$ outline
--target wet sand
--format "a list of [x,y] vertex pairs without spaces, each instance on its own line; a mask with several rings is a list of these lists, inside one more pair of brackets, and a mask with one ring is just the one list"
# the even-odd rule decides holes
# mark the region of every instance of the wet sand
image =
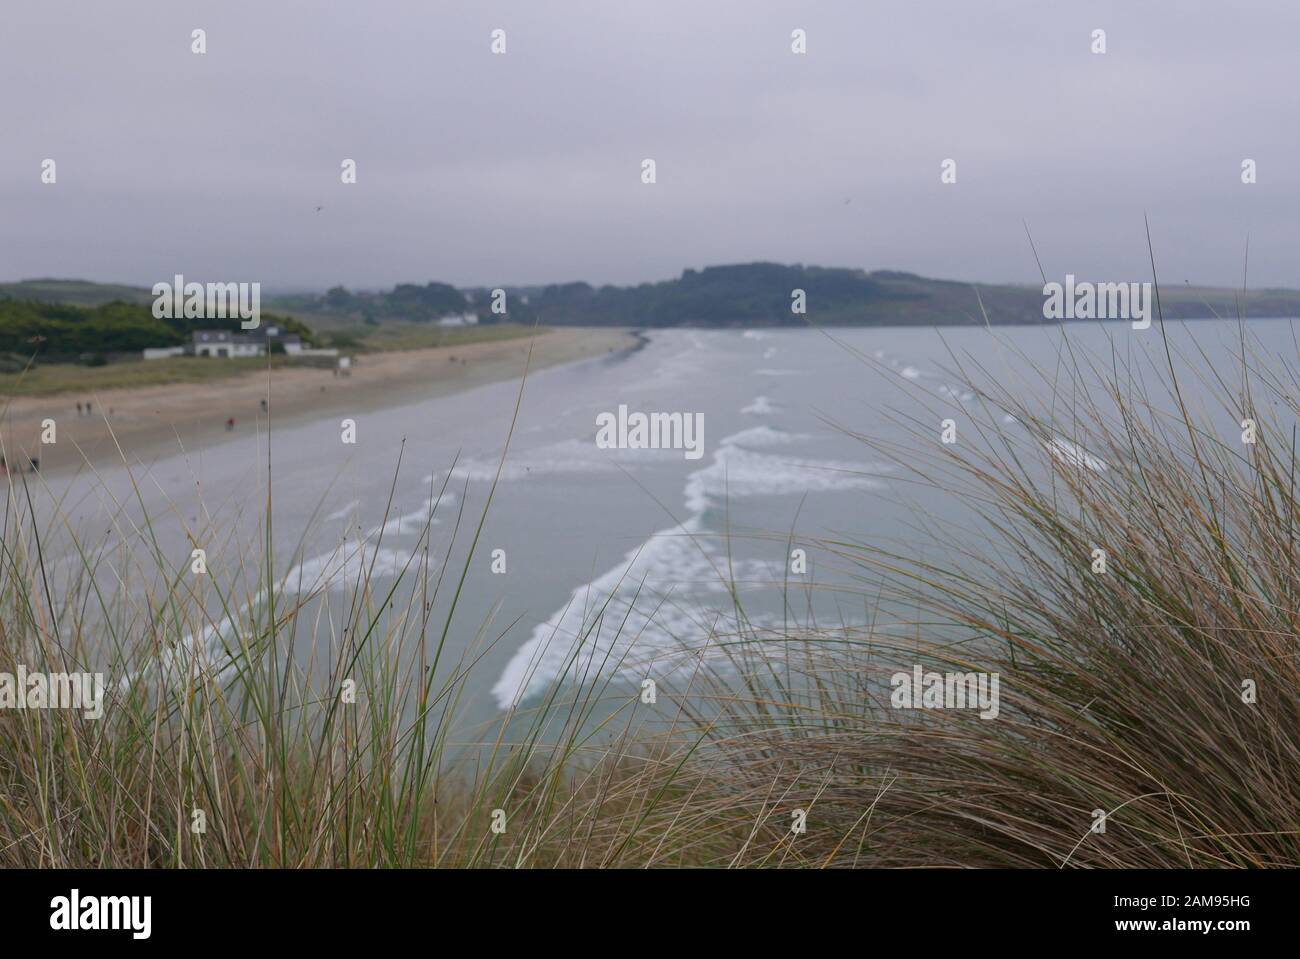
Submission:
[[[326,416],[358,414],[473,388],[491,382],[519,378],[524,372],[530,341],[526,338],[415,350],[363,354],[356,359],[350,376],[335,376],[330,369],[286,367],[203,384],[175,384],[89,393],[94,405],[93,416],[78,416],[75,404],[86,397],[74,394],[9,399],[2,431],[3,451],[9,465],[25,464],[28,456],[38,456],[43,474],[115,463],[145,461],[183,450],[193,450],[230,436],[224,424],[233,417],[235,433],[267,428],[267,414],[260,405],[265,400],[276,425],[282,426]],[[603,328],[553,328],[532,340],[532,371],[631,347],[639,341],[627,330]],[[48,417],[57,421],[57,443],[40,445],[41,422]]]

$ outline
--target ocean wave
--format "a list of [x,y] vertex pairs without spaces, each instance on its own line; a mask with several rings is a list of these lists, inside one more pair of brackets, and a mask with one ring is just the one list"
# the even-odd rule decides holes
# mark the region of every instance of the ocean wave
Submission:
[[659,531],[596,579],[575,588],[564,607],[538,625],[504,670],[492,691],[500,707],[507,708],[573,670],[575,675],[591,675],[602,670],[630,681],[639,681],[651,667],[659,680],[669,676],[684,663],[699,665],[701,638],[718,633],[735,635],[741,628],[727,607],[717,608],[715,595],[737,588],[769,588],[781,576],[781,568],[753,559],[739,558],[717,544],[718,536],[707,532],[703,518],[708,509],[731,498],[881,488],[884,482],[869,474],[888,471],[883,464],[821,460],[794,461],[743,447],[784,445],[806,437],[762,426],[729,435],[721,441],[709,465],[689,475],[683,495],[692,514],[680,527]]
[[1043,444],[1059,461],[1075,467],[1085,468],[1094,472],[1105,472],[1109,467],[1105,461],[1089,453],[1073,443],[1061,437],[1055,437],[1050,441]]
[[284,577],[282,591],[286,595],[308,594],[322,590],[342,591],[352,587],[369,576],[389,578],[396,576],[409,564],[414,565],[419,559],[412,559],[411,551],[371,545],[365,541],[341,544],[334,549],[302,561]]
[[[492,481],[501,467],[501,481],[512,482],[545,475],[556,475],[619,472],[619,463],[634,463],[647,453],[662,451],[603,449],[596,448],[594,438],[584,440],[570,439],[528,451],[510,452],[503,466],[499,457],[467,458],[460,461],[450,472],[452,481]],[[447,470],[424,478],[425,484],[436,480],[440,484],[449,475]]]
[[724,504],[727,499],[758,496],[795,495],[807,492],[828,492],[883,488],[883,481],[870,474],[885,472],[889,469],[883,464],[826,460],[795,460],[756,452],[724,442],[716,452],[710,465],[691,474],[687,480],[685,492],[687,508],[700,515],[712,506]]
[[799,434],[787,432],[765,425],[761,425],[740,431],[725,437],[720,441],[720,445],[726,446],[765,447],[785,445],[805,440],[809,438],[807,434]]
[[731,559],[709,537],[701,536],[698,524],[690,520],[680,528],[661,530],[598,578],[573,590],[566,605],[537,627],[507,665],[491,691],[501,708],[508,708],[572,670],[573,675],[593,675],[600,672],[636,681],[655,663],[673,663],[712,628],[723,628],[699,604],[705,594],[729,591],[728,574],[739,583],[772,580],[772,573],[764,563]]

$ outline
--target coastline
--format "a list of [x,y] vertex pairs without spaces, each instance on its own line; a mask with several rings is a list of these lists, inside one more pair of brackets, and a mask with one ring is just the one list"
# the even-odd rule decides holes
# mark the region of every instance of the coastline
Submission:
[[[363,413],[522,376],[531,339],[523,338],[453,346],[364,354],[357,358],[349,377],[336,377],[332,370],[304,367],[275,368],[269,380],[264,371],[201,384],[177,384],[98,391],[86,394],[95,406],[92,416],[78,416],[75,403],[87,397],[71,393],[39,397],[15,397],[4,401],[0,440],[6,461],[14,468],[36,455],[44,475],[122,463],[123,453],[131,463],[200,448],[228,437],[225,421],[234,418],[234,432],[266,428],[267,415],[260,403],[269,396],[269,416],[281,427],[325,416]],[[532,371],[640,346],[636,332],[621,328],[553,327],[533,338]],[[56,444],[40,445],[41,423],[48,418],[56,420]]]

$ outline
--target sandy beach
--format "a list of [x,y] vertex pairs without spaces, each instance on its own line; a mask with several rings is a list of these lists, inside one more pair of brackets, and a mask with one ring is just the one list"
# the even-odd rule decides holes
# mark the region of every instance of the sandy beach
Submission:
[[[26,463],[29,456],[39,457],[41,472],[50,473],[123,462],[146,461],[170,453],[195,449],[229,436],[225,421],[234,418],[234,432],[268,429],[268,419],[281,426],[319,417],[362,413],[522,376],[528,356],[529,338],[445,347],[365,354],[356,359],[350,376],[335,376],[332,370],[301,367],[246,374],[202,385],[182,384],[38,397],[17,397],[7,401],[2,432],[4,454],[10,467]],[[532,340],[531,371],[636,346],[637,339],[630,331],[607,328],[553,328]],[[56,443],[41,445],[41,422],[49,417],[57,423]],[[92,416],[78,416],[75,404],[88,398],[94,403]],[[262,400],[268,400],[268,412],[262,410]]]

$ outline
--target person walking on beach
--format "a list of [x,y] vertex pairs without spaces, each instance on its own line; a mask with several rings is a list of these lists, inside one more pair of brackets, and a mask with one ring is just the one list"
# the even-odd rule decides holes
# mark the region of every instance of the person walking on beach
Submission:
[[233,431],[235,423],[235,421],[233,417],[227,419],[225,425],[226,431]]
[[79,400],[76,404],[76,407],[78,416],[82,416],[83,410],[82,404]]

